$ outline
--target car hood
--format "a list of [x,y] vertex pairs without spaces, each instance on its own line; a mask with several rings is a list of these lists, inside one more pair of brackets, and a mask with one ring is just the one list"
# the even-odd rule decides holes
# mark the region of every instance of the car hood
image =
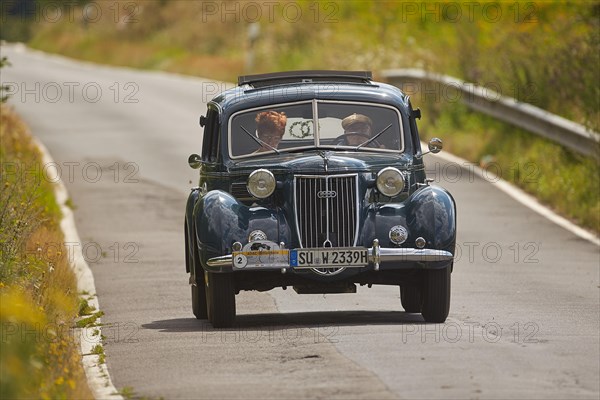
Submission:
[[265,168],[275,173],[314,173],[318,174],[354,172],[375,172],[382,168],[389,166],[394,166],[401,169],[409,169],[412,164],[412,158],[405,154],[380,153],[368,152],[350,152],[317,151],[300,155],[296,153],[276,154],[234,162],[229,167],[229,172],[234,173],[248,173],[259,168]]

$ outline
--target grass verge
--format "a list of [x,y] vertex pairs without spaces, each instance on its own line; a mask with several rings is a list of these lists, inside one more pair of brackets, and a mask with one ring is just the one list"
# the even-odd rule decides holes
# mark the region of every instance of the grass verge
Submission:
[[[596,233],[600,233],[600,164],[595,160],[575,153],[555,143],[487,116],[478,114],[459,102],[438,107],[439,105],[425,105],[420,130],[422,138],[441,137],[444,141],[444,150],[477,164],[490,173],[490,178],[494,174],[518,186],[560,214],[570,219],[577,224]],[[456,176],[456,170],[440,170],[443,179],[452,181]]]
[[1,183],[0,206],[0,320],[1,324],[0,381],[0,398],[71,399],[93,398],[87,383],[74,333],[75,320],[79,315],[80,306],[75,277],[70,267],[60,226],[61,213],[55,201],[51,184],[44,178],[41,156],[26,127],[12,109],[3,104],[0,109],[0,133]]

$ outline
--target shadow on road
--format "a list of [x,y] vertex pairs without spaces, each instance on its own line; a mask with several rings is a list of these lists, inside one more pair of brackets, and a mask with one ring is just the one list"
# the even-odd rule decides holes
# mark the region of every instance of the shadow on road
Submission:
[[[292,327],[303,327],[310,328],[350,326],[425,324],[421,314],[414,314],[398,311],[318,311],[320,312],[280,313],[250,314],[238,315],[234,327],[226,330],[236,330],[240,329],[249,330],[261,330],[267,328],[274,331],[288,329]],[[208,320],[199,320],[192,318],[179,318],[155,321],[142,325],[142,328],[158,330],[162,332],[188,332],[214,330]]]

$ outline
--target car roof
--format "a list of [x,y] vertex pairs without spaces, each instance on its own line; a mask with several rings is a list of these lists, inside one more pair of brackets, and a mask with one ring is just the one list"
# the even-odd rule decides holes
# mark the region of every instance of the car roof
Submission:
[[349,71],[327,70],[303,70],[301,71],[291,71],[242,76],[238,77],[238,86],[248,84],[254,87],[259,87],[272,86],[277,84],[290,83],[325,82],[351,82],[368,83],[373,80],[371,71]]
[[293,71],[267,74],[240,76],[238,80],[238,86],[225,91],[213,98],[211,102],[216,105],[228,115],[240,110],[276,104],[305,101],[314,99],[348,101],[352,101],[393,105],[403,111],[407,111],[408,103],[408,97],[398,88],[384,83],[373,81],[371,71],[332,71],[312,70],[310,71]]

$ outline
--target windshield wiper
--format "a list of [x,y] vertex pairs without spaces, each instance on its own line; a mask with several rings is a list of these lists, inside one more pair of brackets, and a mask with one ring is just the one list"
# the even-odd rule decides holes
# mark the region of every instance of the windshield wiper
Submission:
[[383,133],[393,125],[391,122],[388,126],[387,126],[377,134],[366,141],[357,146],[356,146],[355,150],[357,150],[362,147],[367,145],[383,134]]
[[278,154],[280,154],[280,151],[267,143],[263,141],[257,137],[251,134],[246,128],[241,125],[240,124],[241,129],[249,136],[259,144],[259,145],[268,147],[273,150]]

